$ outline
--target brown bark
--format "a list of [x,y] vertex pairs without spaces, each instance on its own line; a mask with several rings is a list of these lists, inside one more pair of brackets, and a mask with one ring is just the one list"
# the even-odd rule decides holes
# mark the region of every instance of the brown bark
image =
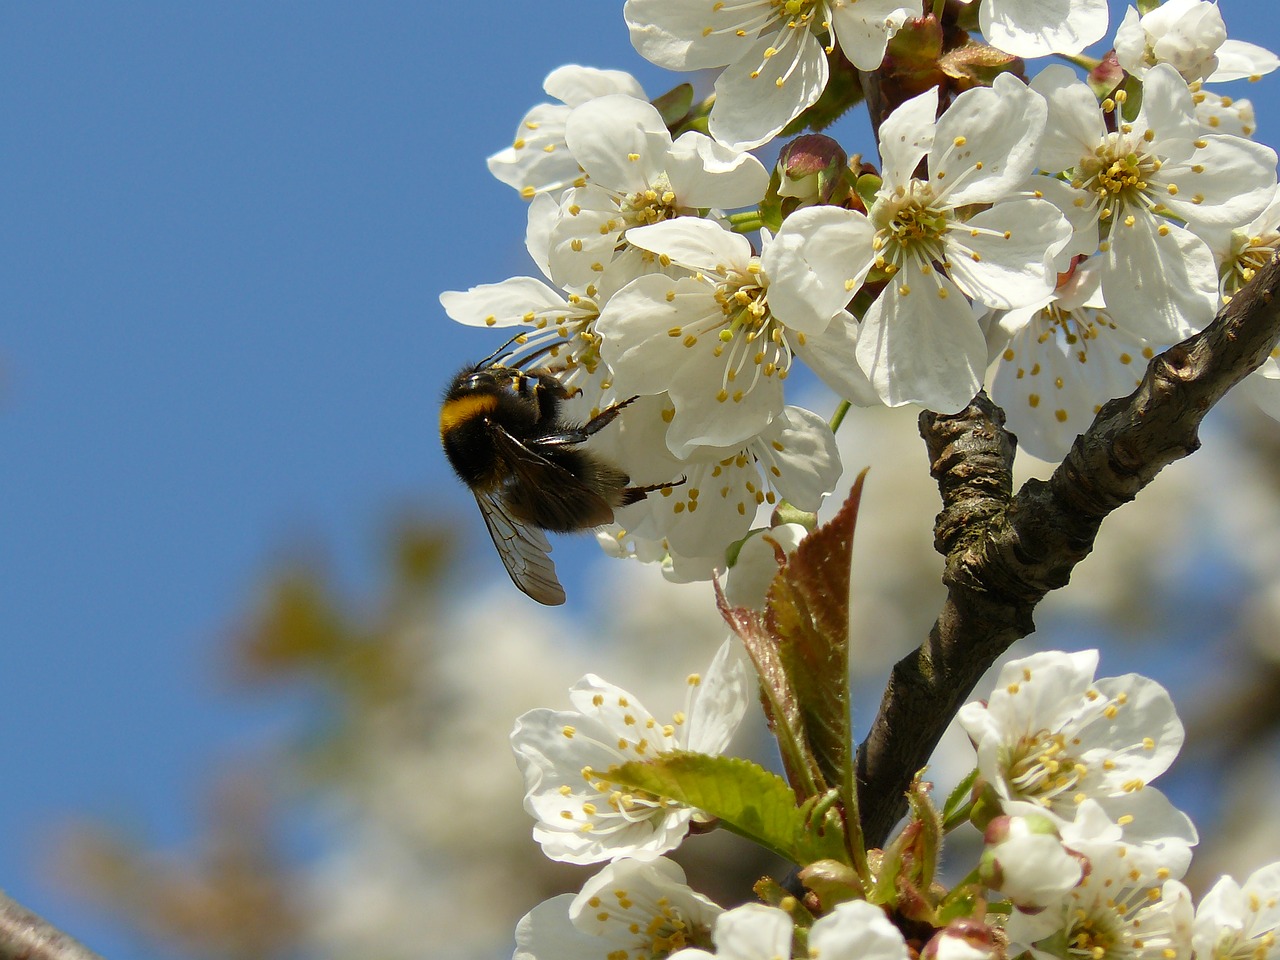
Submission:
[[0,892],[0,960],[103,960],[103,958]]

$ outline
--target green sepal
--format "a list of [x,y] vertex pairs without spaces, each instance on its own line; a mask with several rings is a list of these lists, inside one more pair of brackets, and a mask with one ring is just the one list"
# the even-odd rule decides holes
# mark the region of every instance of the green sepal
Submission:
[[874,174],[861,174],[855,182],[855,190],[867,210],[870,210],[875,201],[877,192],[881,189],[883,183],[882,179]]
[[828,912],[836,905],[842,902],[865,899],[865,886],[852,867],[839,861],[831,860],[822,860],[806,866],[799,874],[799,879],[817,898],[824,914]]
[[665,125],[669,128],[673,128],[688,117],[693,104],[694,89],[691,83],[682,83],[651,101],[653,106],[657,109]]
[[944,804],[942,812],[943,828],[944,832],[949,832],[961,823],[968,821],[969,813],[973,800],[973,789],[978,777],[978,771],[976,766],[949,794]]

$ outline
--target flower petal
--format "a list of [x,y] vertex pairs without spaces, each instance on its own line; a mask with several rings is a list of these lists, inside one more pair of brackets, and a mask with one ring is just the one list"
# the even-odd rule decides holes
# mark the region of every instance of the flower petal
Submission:
[[566,122],[565,136],[570,152],[592,180],[607,189],[627,193],[635,193],[648,187],[656,175],[664,171],[667,157],[672,145],[670,134],[657,110],[650,103],[619,94],[594,99],[576,108]]
[[719,67],[739,59],[753,44],[758,33],[754,30],[742,31],[741,27],[773,14],[769,0],[732,4],[716,4],[699,0],[626,0],[623,11],[633,46],[645,58],[658,66],[673,70],[682,71]]
[[743,236],[732,232],[714,221],[696,217],[678,217],[671,220],[628,230],[626,236],[630,243],[656,254],[667,256],[673,261],[691,269],[721,274],[729,267],[745,270],[751,258],[750,242]]
[[936,274],[927,278],[914,265],[903,269],[867,311],[857,342],[857,360],[884,403],[892,407],[915,402],[942,413],[954,413],[964,408],[979,390],[986,364],[986,341],[963,293],[949,278]]
[[[1029,177],[1035,167],[1048,113],[1048,105],[1043,97],[1010,74],[1004,73],[997,77],[992,87],[979,87],[961,93],[939,119],[935,139],[929,155],[930,180],[943,190],[949,206],[992,202],[1008,194]],[[958,186],[953,183],[958,176],[963,178]]]
[[768,299],[771,312],[789,328],[809,335],[825,330],[832,317],[845,308],[863,281],[873,261],[875,228],[863,213],[824,205],[803,208],[785,219],[780,230],[761,255],[761,267],[769,280]]
[[1031,88],[1046,98],[1049,109],[1046,131],[1041,146],[1039,165],[1046,173],[1055,174],[1074,167],[1085,157],[1090,156],[1107,133],[1097,98],[1069,67],[1058,63],[1044,69],[1032,80]]
[[543,88],[546,93],[571,107],[577,106],[591,99],[612,94],[625,94],[640,100],[648,100],[644,90],[635,77],[625,71],[587,67],[574,64],[566,64],[552,70],[544,80]]
[[1005,309],[1027,305],[1051,293],[1055,284],[1054,257],[1073,236],[1071,228],[1057,207],[1043,199],[1019,198],[998,203],[961,224],[955,224],[947,234],[946,243],[951,276],[968,295],[988,306]]
[[899,0],[856,0],[852,3],[838,2],[830,4],[830,17],[839,48],[848,60],[861,70],[871,71],[879,68],[884,58],[888,40],[898,31],[907,18],[919,13],[918,9],[913,12]]
[[1109,249],[1104,260],[1103,292],[1114,322],[1132,333],[1161,346],[1172,344],[1203,328],[1213,317],[1218,305],[1218,281],[1212,253],[1203,240],[1176,224],[1158,219],[1145,211],[1137,211],[1130,226],[1120,222],[1112,226]]
[[767,190],[770,175],[761,162],[750,154],[730,148],[699,132],[689,131],[678,137],[666,162],[666,171],[678,203],[684,207],[732,209],[758,203]]
[[709,131],[716,140],[739,149],[749,149],[765,143],[818,99],[827,83],[829,67],[821,42],[808,28],[789,29],[785,27],[772,34],[765,34],[747,51],[720,74],[714,86],[716,99],[709,116]]
[[983,0],[979,13],[981,31],[989,43],[1004,51],[1023,57],[1039,57],[1053,53],[1076,54],[1103,36],[1108,26],[1107,0]]
[[907,185],[917,167],[934,143],[938,102],[938,87],[931,87],[923,93],[899,105],[882,123],[878,135],[884,185],[889,190]]

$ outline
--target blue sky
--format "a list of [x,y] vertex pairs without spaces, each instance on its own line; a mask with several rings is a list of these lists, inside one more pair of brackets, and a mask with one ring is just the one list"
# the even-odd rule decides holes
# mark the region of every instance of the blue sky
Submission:
[[[281,720],[284,709],[232,696],[221,670],[219,642],[283,547],[301,542],[329,544],[341,579],[357,589],[374,581],[377,535],[403,506],[458,516],[479,547],[484,537],[469,494],[449,475],[436,440],[436,403],[450,373],[496,344],[444,319],[437,293],[526,272],[523,203],[486,173],[483,157],[507,144],[548,71],[564,61],[629,69],[656,95],[676,81],[640,60],[627,41],[618,3],[544,0],[439,7],[422,3],[12,3],[0,8],[0,139],[4,176],[0,265],[0,662],[6,788],[0,792],[0,886],[110,955],[137,956],[136,945],[52,886],[43,862],[55,824],[72,815],[123,816],[161,845],[189,837],[198,798],[220,756]],[[1278,48],[1280,36],[1263,0],[1222,0],[1233,33]],[[1262,136],[1280,129],[1280,110],[1260,99]],[[478,552],[466,569],[501,578],[495,557]],[[594,549],[561,545],[571,569]]]

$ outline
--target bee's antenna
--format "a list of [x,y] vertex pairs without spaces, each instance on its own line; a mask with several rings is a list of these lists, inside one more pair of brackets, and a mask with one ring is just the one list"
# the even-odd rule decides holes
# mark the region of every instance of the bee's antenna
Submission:
[[479,362],[478,366],[488,366],[512,344],[523,337],[527,337],[527,332],[521,331],[512,336],[489,355]]
[[568,341],[560,339],[545,343],[535,350],[524,356],[519,358],[515,365],[522,368],[538,358],[554,351],[560,347],[568,345]]
[[[531,362],[568,344],[568,340],[561,338],[556,338],[544,343],[524,356],[520,356],[520,348],[507,352],[510,362],[504,365],[519,369],[523,369]],[[522,331],[509,338],[492,353],[477,364],[478,368],[494,365],[497,359],[502,356],[513,343],[527,340],[530,335],[528,331]],[[523,341],[519,346],[524,346]]]

